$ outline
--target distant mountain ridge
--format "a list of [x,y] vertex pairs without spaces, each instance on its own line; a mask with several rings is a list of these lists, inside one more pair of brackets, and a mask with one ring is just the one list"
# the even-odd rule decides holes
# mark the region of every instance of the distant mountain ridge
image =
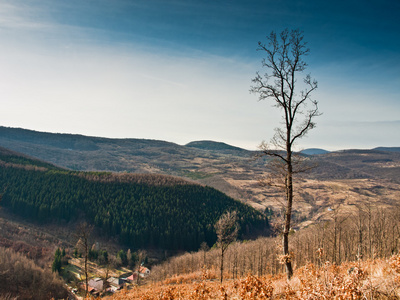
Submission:
[[123,144],[130,141],[135,141],[139,146],[137,147],[143,147],[149,144],[160,146],[174,146],[174,143],[164,141],[147,139],[114,139],[110,138],[86,136],[78,134],[54,133],[43,132],[26,129],[6,127],[0,126],[0,138],[5,140],[18,141],[40,145],[44,145],[56,148],[71,150],[86,151],[94,151],[100,149],[98,144],[105,143],[112,141],[116,143]]
[[140,173],[170,173],[175,169],[179,169],[181,160],[185,157],[190,158],[196,157],[199,150],[164,141],[145,139],[114,139],[98,137],[89,137],[81,135],[71,134],[59,134],[40,132],[18,128],[14,128],[0,127],[0,146],[41,159],[72,170],[113,171],[119,172],[124,171]]
[[329,153],[331,151],[323,150],[325,149],[315,148],[307,148],[309,149],[305,149],[301,151],[300,152],[300,153],[308,155],[317,155]]
[[400,152],[400,147],[378,147],[373,149],[374,150],[383,151],[396,152]]
[[[195,141],[182,145],[164,141],[145,139],[116,139],[97,137],[90,137],[74,134],[63,134],[40,132],[18,128],[0,127],[0,146],[61,167],[73,170],[90,171],[103,171],[173,175],[192,179],[215,187],[237,199],[251,199],[253,193],[243,193],[242,187],[238,189],[232,185],[232,179],[246,178],[256,178],[265,171],[266,158],[262,159],[254,159],[256,151],[250,151],[224,143],[207,140]],[[397,161],[400,148],[392,147],[380,147],[370,150],[346,150],[331,152],[322,149],[314,148],[306,149],[301,152],[320,162],[319,167],[311,173],[311,177],[317,174],[318,178],[370,178],[375,172],[388,178],[397,172],[396,164],[392,168],[376,169],[376,162],[382,162]],[[350,162],[346,157],[353,157]]]
[[230,152],[235,151],[237,152],[250,153],[251,151],[241,148],[234,146],[221,142],[217,142],[209,140],[204,140],[200,141],[194,141],[187,144],[184,146],[205,150],[215,151]]

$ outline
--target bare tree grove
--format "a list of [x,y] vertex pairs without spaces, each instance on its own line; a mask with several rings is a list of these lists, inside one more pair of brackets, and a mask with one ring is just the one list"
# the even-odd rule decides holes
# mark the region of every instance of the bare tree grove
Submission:
[[13,250],[0,247],[0,299],[64,299],[68,297],[68,292],[62,280],[55,274],[51,272],[48,268],[43,269],[31,260],[19,253],[14,252]]
[[[291,254],[293,267],[297,268],[310,263],[321,265],[327,261],[338,264],[348,261],[366,260],[376,258],[386,258],[398,253],[400,249],[400,209],[390,209],[372,208],[365,204],[354,213],[346,213],[339,211],[332,211],[331,221],[322,222],[296,232],[290,232],[291,246],[289,250]],[[282,249],[281,236],[268,238],[260,238],[254,241],[233,242],[224,254],[224,278],[236,279],[251,274],[260,276],[281,273],[286,270],[285,263],[281,258]],[[220,249],[214,247],[208,251],[201,250],[194,253],[188,253],[175,257],[160,265],[153,267],[152,272],[152,278],[156,281],[175,277],[183,274],[199,272],[202,268],[208,270],[218,278],[220,270]]]

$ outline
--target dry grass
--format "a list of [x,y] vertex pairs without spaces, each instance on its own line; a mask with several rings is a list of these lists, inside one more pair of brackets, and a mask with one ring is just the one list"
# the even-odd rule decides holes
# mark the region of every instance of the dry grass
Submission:
[[400,299],[400,255],[396,255],[387,260],[380,259],[365,261],[343,263],[340,267],[328,262],[319,267],[309,264],[296,270],[293,278],[288,282],[283,274],[275,276],[264,276],[260,277],[249,275],[244,278],[226,281],[221,285],[212,273],[205,271],[183,275],[157,283],[136,287],[131,290],[124,290],[107,299],[119,300],[126,299],[158,300],[187,299],[191,300],[202,299],[219,299],[223,300],[232,299],[241,299],[245,300],[256,299],[296,299],[300,300],[325,299]]

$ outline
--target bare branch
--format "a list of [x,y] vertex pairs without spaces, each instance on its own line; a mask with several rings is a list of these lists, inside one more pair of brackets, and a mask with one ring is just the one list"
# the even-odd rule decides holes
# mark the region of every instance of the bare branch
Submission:
[[[273,170],[272,174],[282,178],[286,198],[285,221],[283,233],[283,249],[285,257],[290,257],[288,239],[291,223],[291,215],[293,199],[293,175],[308,170],[310,166],[304,164],[304,160],[293,154],[292,148],[295,142],[306,135],[309,131],[315,127],[314,118],[320,115],[317,101],[311,99],[311,94],[317,87],[317,81],[311,79],[311,75],[306,75],[303,79],[306,89],[296,94],[297,77],[306,69],[307,65],[303,58],[310,53],[301,30],[291,30],[285,29],[279,36],[273,31],[267,38],[268,44],[259,42],[257,50],[266,52],[266,57],[262,62],[262,67],[268,69],[271,73],[266,73],[263,78],[258,72],[252,81],[254,85],[249,89],[253,93],[258,94],[259,100],[272,100],[274,106],[282,109],[284,127],[276,128],[271,143],[276,149],[272,150],[265,142],[261,148],[263,154],[273,158],[270,163]],[[289,280],[293,273],[291,260],[287,259],[285,263]],[[307,104],[311,104],[312,108],[307,110]]]
[[277,150],[274,150],[270,149],[268,144],[264,142],[262,142],[259,147],[262,153],[267,156],[279,158],[280,159],[286,163],[287,163],[287,161],[283,154]]

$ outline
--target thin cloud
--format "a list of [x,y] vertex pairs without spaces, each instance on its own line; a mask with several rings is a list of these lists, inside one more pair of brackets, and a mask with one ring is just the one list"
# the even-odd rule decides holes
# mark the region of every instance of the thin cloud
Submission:
[[15,29],[29,31],[46,30],[51,28],[55,24],[50,24],[39,20],[36,18],[38,14],[38,10],[28,5],[17,5],[12,2],[4,1],[0,3],[0,29],[5,30]]
[[[285,16],[292,16],[290,25],[303,28],[312,48],[309,72],[321,83],[313,98],[319,100],[323,116],[317,119],[317,126],[301,144],[317,147],[338,144],[338,139],[349,144],[361,143],[376,141],[383,145],[393,142],[386,134],[376,131],[373,127],[400,132],[397,120],[397,115],[400,108],[397,69],[400,62],[393,55],[397,48],[380,49],[377,45],[370,49],[363,42],[368,34],[355,27],[350,30],[345,39],[326,44],[326,32],[338,34],[346,29],[336,22],[340,9],[333,13],[322,3],[317,12],[325,16],[309,18],[313,13],[306,9],[311,3],[298,3],[295,7],[281,1],[213,2],[209,5],[198,1],[99,1],[94,8],[92,1],[5,0],[0,3],[0,66],[7,71],[0,74],[0,87],[2,91],[1,125],[21,127],[45,131],[77,133],[113,137],[137,137],[161,139],[182,143],[197,139],[216,139],[253,149],[263,140],[270,140],[274,127],[279,126],[279,113],[267,102],[257,102],[256,96],[248,93],[252,78],[260,68],[261,53],[255,51],[258,40],[268,34],[270,30],[289,25],[275,19]],[[347,19],[353,15],[347,11],[339,17],[350,25],[358,23]],[[381,60],[370,60],[376,53],[385,58]],[[339,44],[352,39],[352,44]],[[359,56],[346,56],[358,52]],[[360,34],[353,40],[352,34]],[[369,134],[362,128],[370,128]],[[367,51],[356,52],[364,47]]]

